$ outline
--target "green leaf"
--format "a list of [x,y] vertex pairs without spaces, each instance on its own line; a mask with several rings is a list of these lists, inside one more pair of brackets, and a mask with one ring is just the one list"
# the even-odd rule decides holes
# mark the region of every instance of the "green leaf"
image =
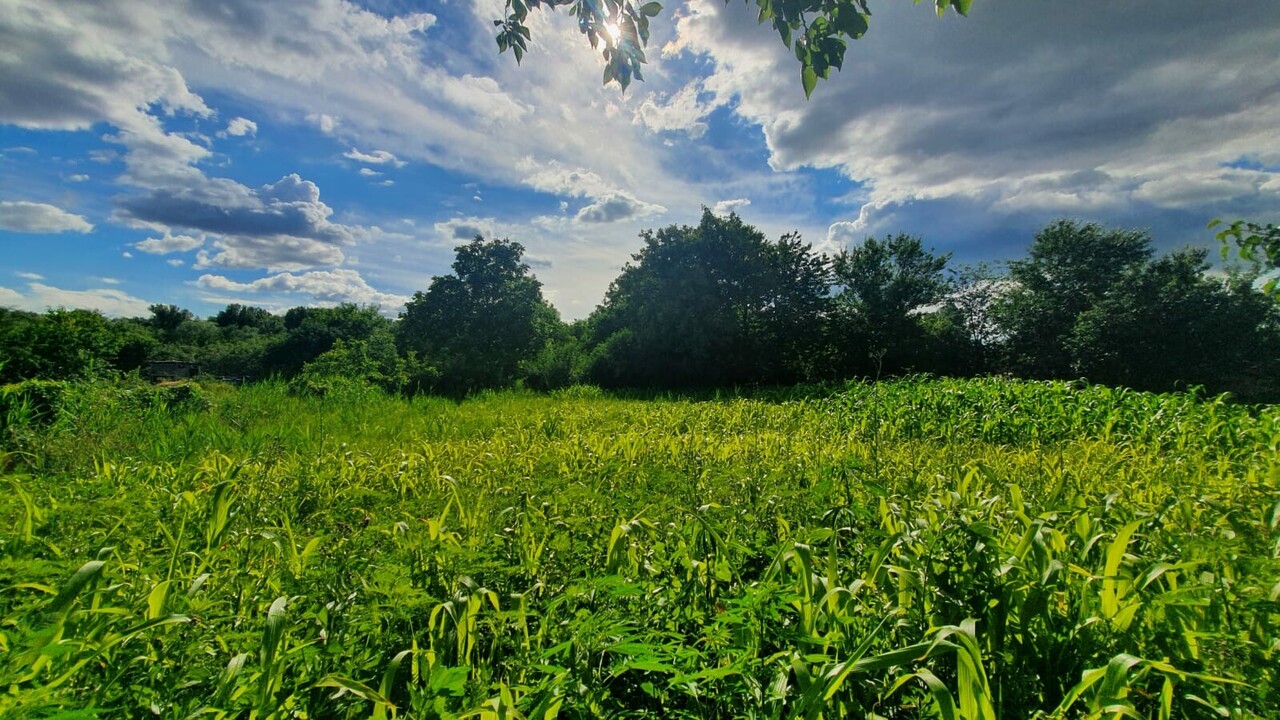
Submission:
[[347,692],[362,699],[373,702],[378,705],[393,708],[394,706],[390,701],[372,688],[365,684],[350,678],[334,674],[330,674],[318,681],[314,687],[321,688],[338,688],[342,692]]
[[818,76],[814,68],[811,64],[806,64],[802,70],[802,83],[805,93],[806,99],[810,98],[811,94],[817,83]]
[[663,6],[658,2],[649,2],[639,8],[640,14],[646,17],[654,17],[660,13]]
[[67,608],[87,585],[101,574],[105,561],[95,560],[84,563],[66,584],[61,587],[58,594],[51,603],[50,608],[53,612],[60,612]]
[[164,580],[154,586],[148,596],[148,610],[147,619],[158,619],[162,614],[168,595],[172,580]]
[[[921,669],[915,673],[914,677],[918,677],[927,685],[939,715],[944,720],[958,720],[959,717],[953,696],[944,683],[928,669]],[[909,678],[913,676],[907,676],[904,680]]]

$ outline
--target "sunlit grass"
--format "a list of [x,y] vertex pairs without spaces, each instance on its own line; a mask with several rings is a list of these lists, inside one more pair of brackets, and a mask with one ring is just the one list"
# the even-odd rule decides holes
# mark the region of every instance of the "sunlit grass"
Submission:
[[7,420],[0,609],[0,716],[42,717],[66,708],[100,709],[102,717],[517,717],[1112,717],[1274,716],[1280,585],[1280,413],[1190,397],[1018,382],[911,380],[824,392],[780,391],[745,397],[627,399],[580,387],[548,396],[501,392],[461,402],[371,394],[344,399],[297,398],[278,385],[204,388],[198,401],[169,406],[113,400],[103,388],[76,388],[61,416]]

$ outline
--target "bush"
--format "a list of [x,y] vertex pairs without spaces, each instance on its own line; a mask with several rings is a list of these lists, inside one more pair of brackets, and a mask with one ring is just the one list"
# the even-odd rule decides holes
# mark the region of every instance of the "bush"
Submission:
[[55,419],[66,400],[70,385],[67,381],[47,380],[27,380],[0,387],[0,429],[22,424],[49,424]]
[[365,378],[309,373],[305,371],[289,381],[287,386],[290,394],[303,397],[326,398],[348,400],[364,400],[375,394],[379,394],[380,390]]

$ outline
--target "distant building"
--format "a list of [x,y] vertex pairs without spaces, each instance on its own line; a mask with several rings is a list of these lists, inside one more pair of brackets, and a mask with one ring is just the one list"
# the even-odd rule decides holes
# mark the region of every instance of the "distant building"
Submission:
[[181,361],[152,361],[147,363],[144,375],[153,383],[167,380],[188,379],[196,377],[200,372],[200,368],[197,363]]

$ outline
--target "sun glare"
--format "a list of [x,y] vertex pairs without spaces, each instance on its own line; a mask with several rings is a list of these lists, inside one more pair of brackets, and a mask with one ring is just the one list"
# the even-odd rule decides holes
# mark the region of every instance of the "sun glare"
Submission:
[[607,21],[603,25],[604,29],[613,45],[617,45],[623,36],[621,30],[616,23]]

